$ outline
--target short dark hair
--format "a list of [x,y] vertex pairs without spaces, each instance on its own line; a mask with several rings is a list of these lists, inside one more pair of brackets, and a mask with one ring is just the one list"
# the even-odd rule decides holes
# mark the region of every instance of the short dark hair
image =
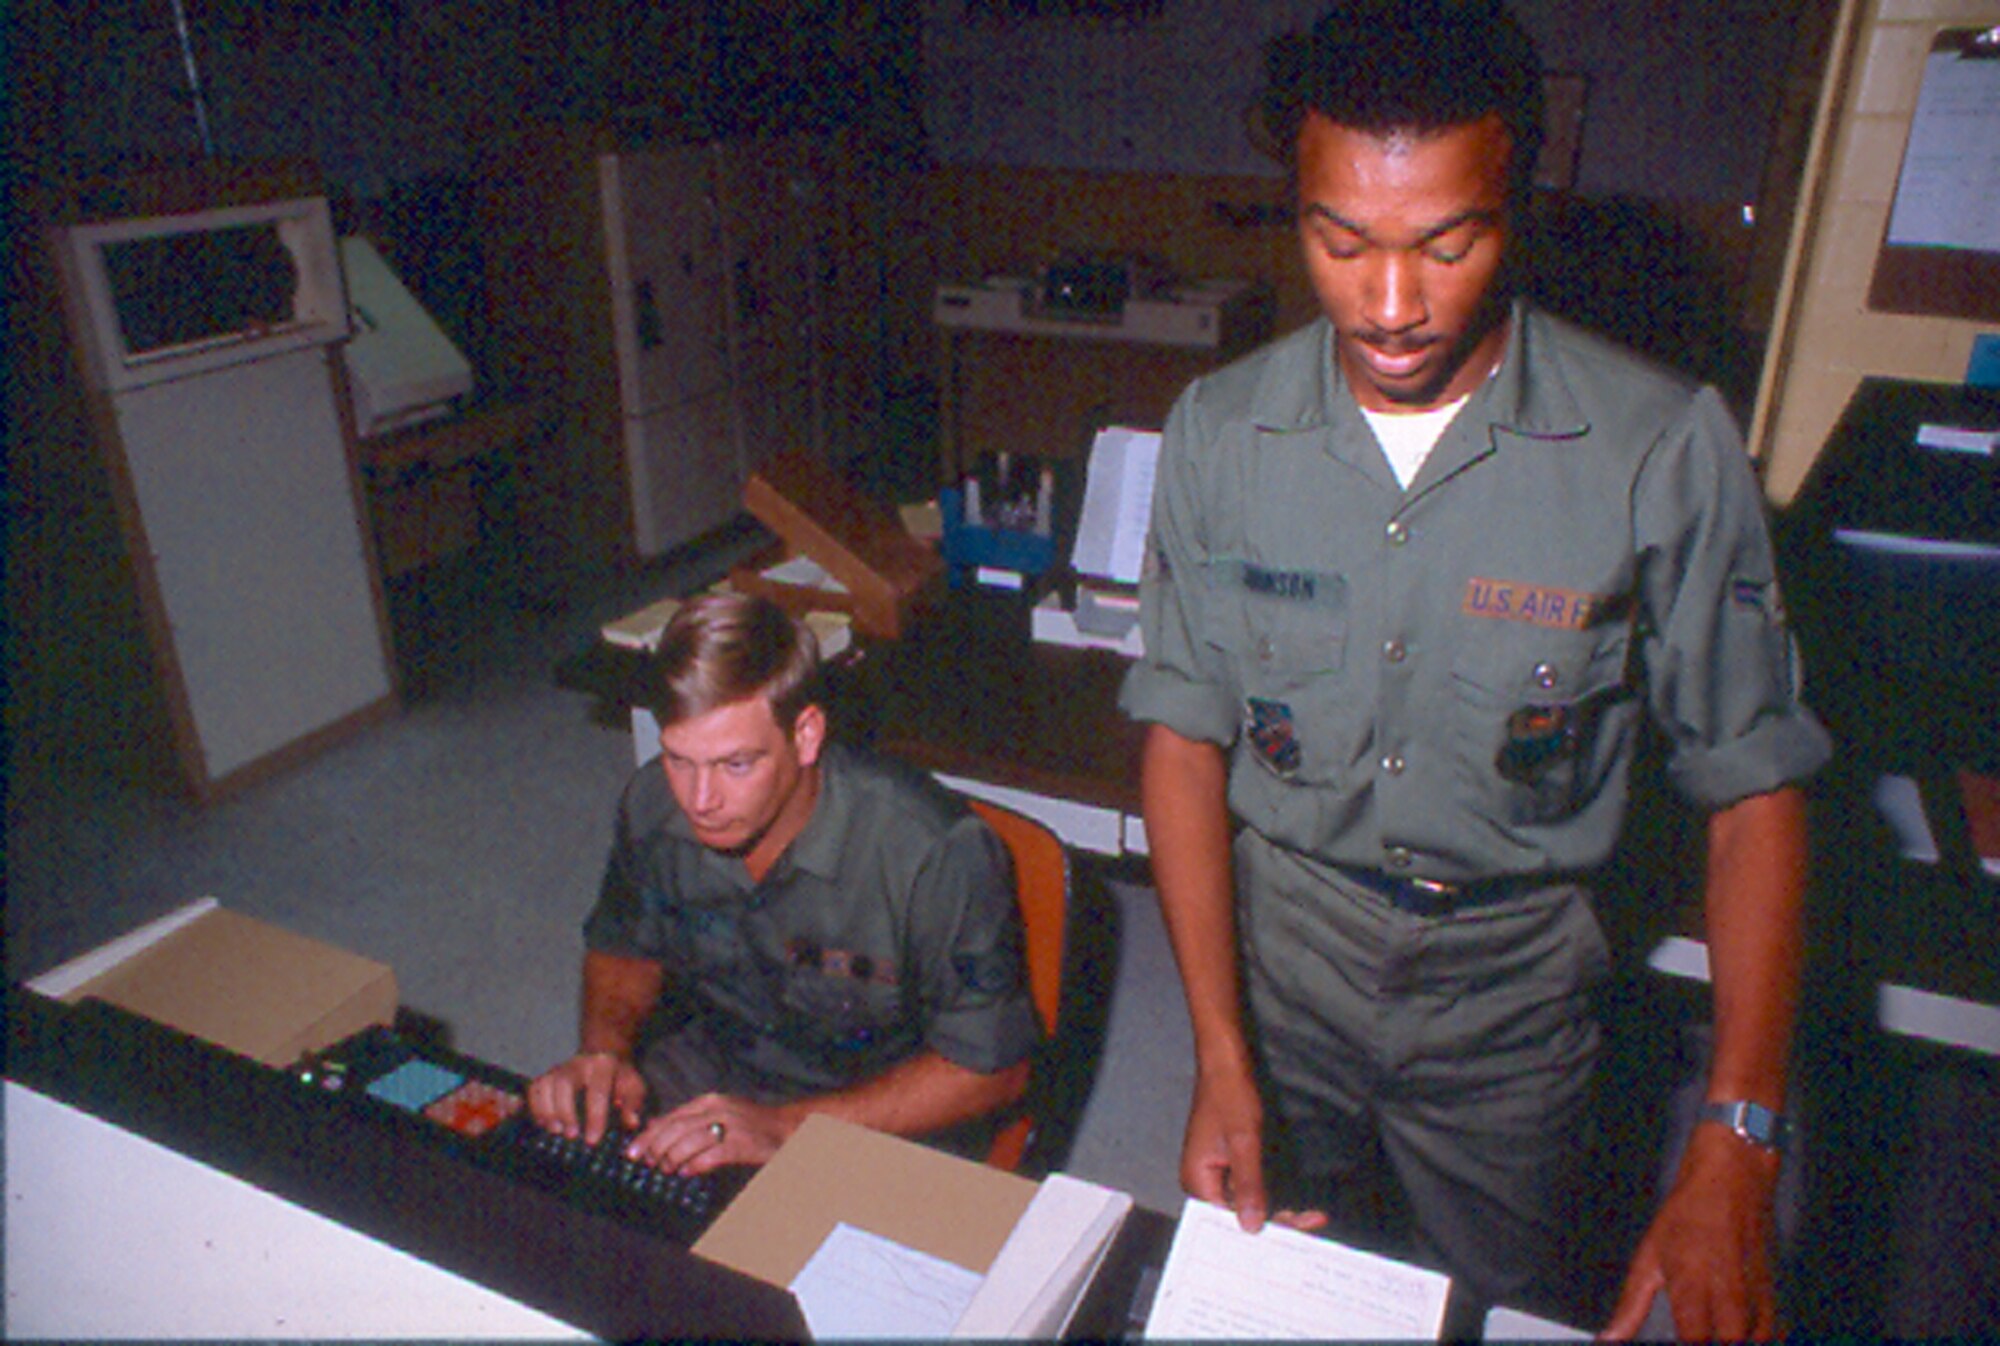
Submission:
[[817,699],[818,642],[810,629],[765,597],[732,592],[703,594],[682,605],[669,621],[643,670],[635,698],[666,727],[757,696],[768,699],[781,729],[789,735],[800,712]]
[[1370,132],[1435,132],[1498,114],[1511,137],[1510,174],[1517,199],[1526,197],[1543,136],[1541,65],[1533,43],[1500,0],[1342,0],[1307,31],[1280,35],[1265,46],[1265,87],[1252,111],[1252,125],[1268,149],[1291,163],[1304,118],[1312,111],[1339,125]]

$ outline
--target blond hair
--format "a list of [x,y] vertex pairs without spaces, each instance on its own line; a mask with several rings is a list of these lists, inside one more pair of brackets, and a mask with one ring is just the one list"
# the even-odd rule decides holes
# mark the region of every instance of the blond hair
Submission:
[[669,621],[647,666],[638,700],[666,727],[757,696],[769,701],[779,725],[788,735],[800,712],[815,700],[818,651],[815,635],[767,598],[727,592],[702,595],[684,604]]

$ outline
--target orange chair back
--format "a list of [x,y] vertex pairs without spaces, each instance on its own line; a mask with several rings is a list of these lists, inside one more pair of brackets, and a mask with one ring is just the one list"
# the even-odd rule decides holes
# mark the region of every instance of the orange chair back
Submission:
[[[1043,824],[983,800],[967,801],[1008,848],[1014,869],[1018,902],[1024,929],[1025,953],[1031,998],[1045,1034],[1055,1036],[1059,1018],[1070,883],[1069,857],[1059,839]],[[1011,1171],[1019,1166],[1035,1127],[1032,1115],[1015,1118],[996,1138],[985,1160],[989,1165]]]
[[1069,887],[1069,858],[1059,839],[1043,824],[983,800],[970,800],[971,806],[1008,848],[1015,872],[1017,895],[1026,941],[1025,955],[1032,999],[1045,1032],[1053,1035],[1057,1026],[1062,975]]

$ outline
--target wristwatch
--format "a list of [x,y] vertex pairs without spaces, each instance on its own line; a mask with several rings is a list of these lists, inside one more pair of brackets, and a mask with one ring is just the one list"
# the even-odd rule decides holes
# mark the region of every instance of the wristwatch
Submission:
[[1785,1147],[1790,1128],[1785,1118],[1763,1105],[1748,1101],[1707,1102],[1700,1108],[1699,1120],[1717,1122],[1727,1127],[1738,1137],[1761,1148],[1777,1151]]

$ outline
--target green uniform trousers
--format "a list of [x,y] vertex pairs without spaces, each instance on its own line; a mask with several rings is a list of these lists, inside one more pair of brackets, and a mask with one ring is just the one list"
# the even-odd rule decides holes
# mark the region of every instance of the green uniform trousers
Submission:
[[1434,918],[1406,913],[1333,866],[1276,846],[1246,828],[1237,841],[1238,891],[1247,994],[1280,1149],[1273,1156],[1279,1202],[1344,1211],[1341,1188],[1380,1179],[1364,1167],[1385,1157],[1411,1217],[1412,1246],[1386,1248],[1438,1266],[1483,1303],[1536,1307],[1558,1298],[1563,1226],[1572,1206],[1589,1120],[1589,1087],[1602,1036],[1589,1002],[1609,968],[1607,948],[1584,888],[1569,881]]

